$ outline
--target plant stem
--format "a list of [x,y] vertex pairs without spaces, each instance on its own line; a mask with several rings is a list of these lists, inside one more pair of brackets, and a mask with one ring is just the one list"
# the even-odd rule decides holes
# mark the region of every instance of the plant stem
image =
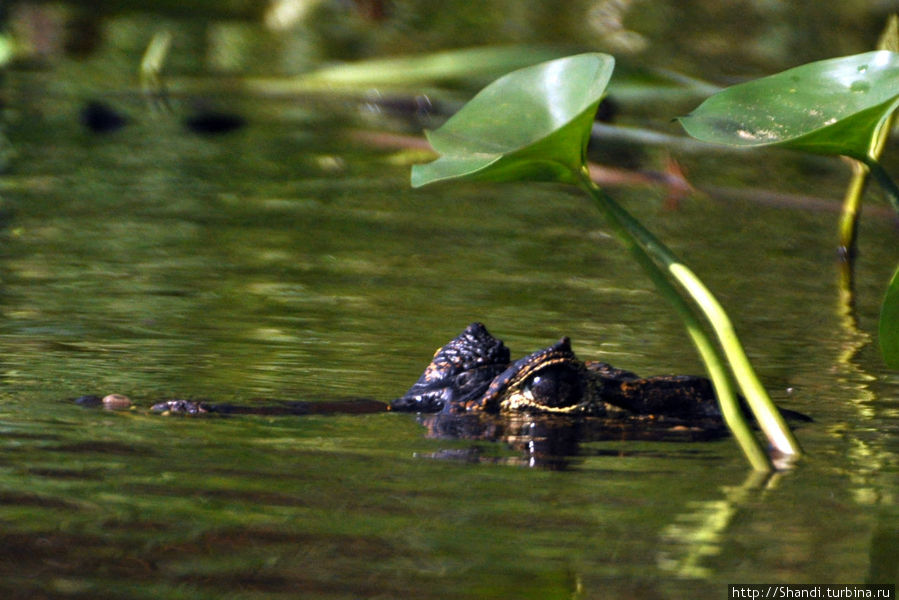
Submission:
[[718,338],[735,378],[762,430],[774,448],[785,455],[799,455],[801,451],[798,443],[790,431],[778,409],[773,403],[752,368],[729,318],[721,305],[699,278],[686,266],[677,262],[668,263],[669,271],[697,303],[711,325]]
[[[798,456],[801,452],[800,447],[754,372],[725,311],[699,278],[688,268],[665,246],[610,197],[594,184],[585,172],[581,174],[580,184],[600,208],[618,236],[633,254],[638,256],[631,246],[637,245],[644,256],[649,255],[664,266],[668,274],[676,280],[695,302],[711,326],[716,335],[734,376],[761,428],[774,449],[786,456]],[[685,303],[686,311],[678,306],[685,301],[662,275],[652,279],[668,299],[673,302],[682,318],[688,313],[695,320],[692,310]],[[713,345],[707,340],[697,344],[703,359],[712,374],[723,362]],[[740,414],[739,407],[727,407],[728,399],[726,393],[719,396],[723,414],[734,412]],[[694,326],[688,325],[688,330],[696,343],[695,331],[702,331],[697,322]],[[644,268],[649,272],[649,268],[644,261],[638,258]],[[664,289],[659,279],[665,280]],[[717,390],[718,381],[713,378]],[[730,402],[734,398],[731,391]]]
[[850,269],[856,253],[856,241],[857,225],[860,212],[861,199],[867,184],[869,170],[865,164],[851,158],[852,177],[845,193],[839,227],[839,239],[841,259],[846,268]]
[[869,178],[869,169],[863,162],[849,158],[853,175],[845,194],[839,225],[839,302],[841,315],[852,320],[854,300],[854,263],[857,252],[857,227],[861,209],[861,200]]
[[[856,245],[857,224],[860,212],[860,204],[867,182],[870,170],[869,161],[879,162],[897,114],[893,111],[879,126],[873,137],[869,147],[867,160],[851,159],[852,177],[845,195],[839,230],[842,265],[841,280],[841,292],[851,298],[851,284]],[[877,50],[899,51],[899,16],[891,15],[878,41]],[[880,176],[885,176],[888,181],[884,189],[888,190],[892,204],[897,208],[897,200],[895,196],[896,186],[884,172]]]
[[[672,305],[681,318],[706,367],[715,388],[724,419],[753,468],[760,471],[769,471],[773,468],[770,460],[746,422],[735,395],[722,355],[703,328],[692,307],[688,304],[631,232],[629,228],[621,218],[622,209],[587,177],[579,182],[603,214],[616,236],[641,266],[656,286],[659,291]],[[634,219],[627,214],[627,219]]]
[[864,161],[865,165],[869,168],[871,173],[882,187],[895,210],[899,213],[899,187],[875,158],[867,157]]

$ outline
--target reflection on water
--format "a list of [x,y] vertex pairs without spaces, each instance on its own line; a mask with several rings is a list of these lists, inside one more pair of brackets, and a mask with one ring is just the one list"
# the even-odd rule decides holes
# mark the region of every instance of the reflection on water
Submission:
[[[741,482],[746,467],[730,440],[701,442],[592,439],[563,426],[561,434],[505,429],[496,441],[434,439],[409,415],[165,417],[81,409],[64,400],[85,393],[125,392],[143,406],[166,395],[235,402],[258,396],[308,401],[367,396],[387,402],[412,384],[432,350],[474,319],[486,321],[519,356],[570,334],[577,354],[641,372],[696,372],[700,368],[677,323],[578,200],[540,189],[461,188],[415,193],[406,190],[405,169],[385,166],[377,155],[345,154],[346,171],[325,186],[315,172],[268,184],[257,177],[267,166],[252,161],[180,166],[176,181],[131,175],[141,162],[110,170],[131,139],[95,146],[92,173],[109,172],[102,182],[71,171],[71,148],[49,131],[36,131],[34,145],[20,141],[22,177],[54,176],[53,183],[4,193],[13,216],[4,233],[0,426],[1,588],[52,594],[158,598],[185,589],[195,598],[233,593],[330,597],[415,594],[435,597],[714,596],[731,580],[854,581],[895,577],[884,557],[895,551],[895,438],[894,383],[882,380],[862,391],[837,360],[845,341],[827,333],[838,327],[837,315],[813,314],[809,306],[832,306],[835,291],[821,272],[832,272],[830,216],[694,200],[675,213],[651,213],[651,225],[693,260],[730,307],[777,402],[816,416],[797,433],[810,456],[796,472],[763,489]],[[306,143],[279,137],[283,126],[258,126],[219,144],[221,158],[245,144],[270,153],[269,143],[300,153]],[[867,328],[876,313],[873,266],[882,253],[872,242],[889,237],[889,228],[869,223],[869,259],[859,292],[860,323]],[[881,372],[875,355],[862,349],[853,360],[868,372]],[[515,468],[520,463],[551,466],[545,470]]]
[[444,440],[470,440],[486,442],[494,446],[499,442],[510,451],[498,456],[492,453],[484,454],[485,445],[481,444],[440,450],[431,457],[460,459],[469,462],[494,462],[498,460],[504,463],[557,470],[564,470],[583,463],[584,457],[592,454],[588,444],[603,441],[695,442],[717,440],[726,436],[723,425],[716,420],[687,427],[683,422],[657,421],[653,417],[628,419],[616,418],[539,415],[442,414],[422,414],[417,420],[427,429],[427,437]]
[[676,517],[674,522],[664,529],[661,536],[662,550],[658,556],[658,564],[660,568],[682,578],[699,579],[707,579],[714,576],[714,571],[707,566],[707,559],[719,555],[723,550],[722,543],[732,521],[746,503],[747,497],[751,494],[757,494],[767,486],[772,486],[777,478],[782,477],[782,473],[768,474],[751,472],[744,483],[738,486],[721,488],[722,499],[695,502],[690,507],[690,511]]

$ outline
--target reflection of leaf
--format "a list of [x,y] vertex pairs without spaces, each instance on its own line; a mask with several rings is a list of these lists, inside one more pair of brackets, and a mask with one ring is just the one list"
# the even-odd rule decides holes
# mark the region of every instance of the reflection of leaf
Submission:
[[887,365],[891,368],[899,369],[899,268],[897,268],[887,289],[881,309],[879,325],[879,337],[881,352]]
[[887,51],[876,51],[857,55],[814,62],[773,75],[731,87],[710,97],[689,115],[680,119],[684,128],[691,136],[704,141],[737,146],[777,145],[822,154],[841,154],[864,160],[868,158],[874,138],[881,125],[899,104],[899,54]]
[[458,178],[474,178],[494,181],[539,180],[572,182],[585,163],[584,154],[595,112],[614,68],[614,58],[605,54],[589,53],[556,60],[512,72],[486,87],[439,129],[428,133],[429,142],[441,156],[434,162],[413,167],[412,184],[416,187],[437,181]]

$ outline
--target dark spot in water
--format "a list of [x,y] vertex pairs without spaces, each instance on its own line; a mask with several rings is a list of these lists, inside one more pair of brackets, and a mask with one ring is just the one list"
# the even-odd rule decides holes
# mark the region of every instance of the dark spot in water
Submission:
[[242,116],[232,113],[213,111],[205,111],[187,118],[184,121],[186,127],[191,131],[195,133],[207,135],[212,135],[228,133],[241,128],[246,125],[246,121]]
[[194,291],[182,289],[160,289],[156,290],[151,290],[144,293],[154,296],[184,298],[194,297],[198,294]]
[[113,108],[105,103],[97,101],[90,101],[81,111],[80,116],[80,120],[83,125],[90,130],[96,133],[111,133],[124,127],[128,123],[128,119]]

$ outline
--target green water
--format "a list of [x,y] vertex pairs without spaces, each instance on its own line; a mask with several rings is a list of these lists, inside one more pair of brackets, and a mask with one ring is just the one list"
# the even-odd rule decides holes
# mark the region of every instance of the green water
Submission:
[[[372,126],[357,104],[233,97],[226,106],[249,117],[245,129],[209,138],[185,131],[177,118],[190,104],[182,99],[173,116],[151,113],[140,99],[125,93],[116,103],[133,117],[127,128],[105,136],[86,132],[76,118],[85,98],[45,71],[7,73],[5,132],[16,152],[0,179],[0,594],[5,598],[725,598],[727,583],[896,583],[898,539],[899,378],[882,365],[870,334],[875,330],[879,298],[895,263],[896,227],[877,198],[863,221],[854,321],[840,316],[835,245],[836,213],[738,200],[727,194],[696,195],[673,210],[664,208],[664,189],[637,187],[612,191],[697,270],[730,311],[755,366],[776,402],[815,417],[796,432],[807,454],[795,470],[762,481],[753,477],[732,440],[697,443],[610,441],[585,443],[564,471],[529,468],[503,443],[482,442],[482,463],[431,459],[436,452],[469,448],[474,442],[430,439],[412,415],[179,418],[147,414],[149,403],[172,396],[248,402],[255,398],[313,401],[365,397],[389,402],[415,381],[437,347],[478,319],[520,356],[568,334],[579,357],[601,359],[642,374],[701,372],[701,366],[678,321],[580,196],[556,187],[460,185],[409,190],[407,165],[392,154],[349,141],[348,130]],[[839,162],[769,155],[677,155],[699,187],[743,185],[815,195],[836,207],[847,172]],[[80,408],[71,397],[114,392],[128,394],[140,408],[122,412]]]

